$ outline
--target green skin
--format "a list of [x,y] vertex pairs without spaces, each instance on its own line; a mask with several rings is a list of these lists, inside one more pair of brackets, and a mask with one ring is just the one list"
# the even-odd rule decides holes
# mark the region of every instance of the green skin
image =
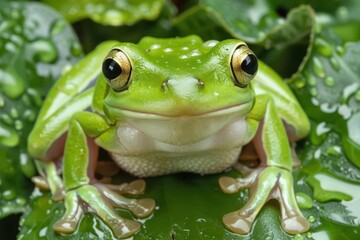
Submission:
[[[278,199],[281,210],[281,223],[284,230],[291,234],[307,231],[310,225],[298,208],[293,190],[292,167],[295,156],[292,150],[293,141],[303,138],[309,132],[309,120],[291,92],[279,76],[260,61],[256,77],[246,86],[239,87],[231,65],[232,57],[236,48],[244,43],[238,40],[212,41],[204,43],[198,36],[170,39],[143,38],[139,44],[111,42],[103,43],[76,65],[57,82],[48,95],[28,140],[29,152],[36,160],[41,174],[47,181],[34,180],[40,186],[49,186],[55,200],[64,197],[66,213],[53,227],[58,233],[73,233],[84,211],[78,199],[88,204],[101,219],[107,223],[117,237],[128,237],[140,230],[141,225],[137,222],[119,217],[112,207],[120,207],[128,209],[139,217],[147,217],[154,211],[155,203],[150,199],[132,199],[123,197],[121,193],[138,194],[144,190],[144,182],[138,181],[118,186],[101,183],[94,178],[99,146],[108,151],[120,167],[137,176],[153,176],[178,172],[193,172],[203,174],[220,172],[240,161],[258,158],[261,163],[244,178],[222,177],[219,182],[224,192],[230,193],[249,187],[251,194],[248,203],[239,210],[225,215],[223,219],[224,225],[231,231],[241,234],[248,233],[257,214],[268,199]],[[101,73],[101,64],[109,50],[114,47],[124,52],[130,62],[131,70],[128,87],[116,92]],[[63,155],[62,180],[55,164]],[[98,76],[95,86],[88,85]],[[241,170],[250,170],[242,165]],[[239,157],[242,148],[245,153]]]

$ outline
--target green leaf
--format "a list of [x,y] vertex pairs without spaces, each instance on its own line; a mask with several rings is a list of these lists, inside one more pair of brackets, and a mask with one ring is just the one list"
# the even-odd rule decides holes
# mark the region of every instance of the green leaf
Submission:
[[[307,139],[304,147],[300,152],[299,157],[303,160],[302,167],[297,184],[304,185],[308,184],[313,188],[314,207],[310,211],[312,222],[312,234],[315,239],[323,239],[324,236],[317,238],[314,236],[321,236],[326,231],[327,239],[352,239],[357,238],[357,230],[360,225],[360,212],[358,206],[360,202],[360,196],[359,192],[360,186],[360,169],[353,165],[346,157],[340,145],[340,136],[332,131],[324,135],[323,141],[316,145]],[[318,129],[312,128],[312,135]],[[307,192],[311,195],[311,191],[307,191],[304,187],[303,191]],[[332,231],[332,229],[337,229],[337,231]],[[303,180],[306,179],[306,184]]]
[[80,0],[76,1],[66,0],[61,1],[55,0],[43,0],[43,2],[48,4],[58,10],[65,18],[71,22],[78,21],[87,18],[89,18],[96,22],[106,25],[120,26],[121,25],[131,25],[141,20],[153,20],[158,17],[164,4],[164,0],[147,0],[143,1],[139,0],[123,0],[119,1],[107,0],[104,1],[100,0]]
[[0,219],[10,214],[23,211],[32,187],[29,178],[36,173],[31,159],[27,153],[27,137],[36,117],[44,96],[54,80],[58,78],[62,71],[77,60],[81,54],[81,49],[75,35],[67,23],[53,10],[39,3],[1,3],[0,8],[0,109]]
[[[199,5],[185,12],[174,21],[175,25],[183,35],[192,33],[196,34],[200,34],[203,38],[207,39],[214,36],[219,26],[229,33],[232,37],[241,39],[249,43],[255,43],[269,48],[274,47],[283,47],[301,40],[310,33],[314,23],[314,13],[311,7],[304,5],[291,10],[285,19],[277,13],[277,8],[267,1],[262,0],[248,1],[239,1],[233,0],[226,3],[220,0],[201,0]],[[220,40],[224,37],[220,35]]]
[[291,79],[291,85],[309,117],[317,122],[318,133],[312,136],[314,143],[321,141],[317,137],[322,135],[326,129],[332,129],[338,132],[342,137],[342,145],[348,158],[356,165],[360,168],[360,160],[358,157],[360,154],[360,127],[359,123],[360,119],[360,73],[358,56],[360,52],[360,42],[354,42],[344,43],[328,29],[319,29],[315,36],[311,51],[307,61],[302,70]]

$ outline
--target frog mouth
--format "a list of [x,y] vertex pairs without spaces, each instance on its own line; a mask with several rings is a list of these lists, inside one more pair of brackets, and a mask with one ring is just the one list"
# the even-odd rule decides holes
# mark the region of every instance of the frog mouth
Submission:
[[186,145],[205,140],[217,133],[226,126],[244,118],[251,108],[251,102],[211,111],[200,113],[196,115],[188,115],[166,116],[158,114],[141,112],[125,109],[117,109],[120,117],[119,121],[131,126],[137,130],[142,132],[152,139],[165,143],[175,145]]
[[119,116],[123,116],[127,118],[142,119],[155,119],[164,120],[168,119],[169,120],[179,118],[210,118],[218,116],[222,116],[237,112],[244,115],[250,111],[249,101],[245,103],[236,105],[208,111],[196,113],[189,113],[186,111],[180,112],[176,114],[172,115],[164,114],[160,113],[146,112],[123,108],[119,109],[120,108],[110,107],[116,109],[119,114]]

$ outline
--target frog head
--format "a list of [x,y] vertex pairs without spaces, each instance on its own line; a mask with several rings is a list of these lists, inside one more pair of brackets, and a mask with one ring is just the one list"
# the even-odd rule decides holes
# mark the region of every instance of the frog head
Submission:
[[254,78],[258,66],[256,57],[244,42],[238,40],[214,41],[203,42],[198,36],[189,36],[184,38],[162,39],[147,37],[142,39],[138,44],[122,43],[114,47],[108,54],[103,63],[103,74],[108,84],[108,89],[103,103],[106,117],[114,122],[129,121],[139,129],[155,139],[167,143],[181,145],[202,140],[218,131],[235,118],[246,116],[253,106],[254,96],[250,81]]

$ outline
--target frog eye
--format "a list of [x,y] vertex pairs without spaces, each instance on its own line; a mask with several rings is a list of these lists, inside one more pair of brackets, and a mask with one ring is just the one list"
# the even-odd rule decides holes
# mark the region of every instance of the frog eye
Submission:
[[102,71],[109,85],[116,91],[121,91],[127,89],[130,81],[131,68],[131,64],[128,57],[126,56],[124,52],[118,49],[112,49],[109,53],[105,59],[102,66]]
[[231,67],[234,77],[234,82],[237,86],[242,87],[246,87],[249,82],[254,78],[258,69],[258,63],[257,58],[253,52],[244,44],[242,44],[237,47],[233,53],[231,60]]

